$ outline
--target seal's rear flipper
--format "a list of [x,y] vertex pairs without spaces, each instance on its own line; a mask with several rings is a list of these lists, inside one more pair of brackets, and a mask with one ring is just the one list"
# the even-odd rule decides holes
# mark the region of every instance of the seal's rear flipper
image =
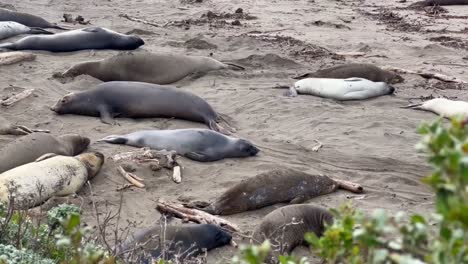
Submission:
[[72,28],[60,26],[55,24],[53,24],[51,28],[63,30],[71,30]]
[[210,204],[209,202],[203,201],[192,201],[194,202],[183,203],[184,206],[188,208],[191,208],[200,209],[208,207]]
[[423,104],[424,103],[419,103],[417,104],[412,104],[407,106],[399,107],[402,108],[406,109],[409,108],[417,110],[425,110],[421,107]]
[[36,159],[35,162],[39,162],[53,157],[58,156],[60,155],[53,153],[48,153],[46,154],[45,154]]
[[284,96],[292,97],[296,97],[298,95],[297,90],[293,87],[289,87],[289,90],[283,93]]
[[311,75],[311,73],[306,73],[301,75],[290,77],[293,79],[302,79],[309,78]]
[[227,65],[229,67],[227,67],[228,69],[241,71],[245,70],[245,67],[232,63],[228,62],[221,62]]
[[[237,131],[237,127],[236,129],[233,125],[230,124],[234,121],[228,115],[220,113],[217,113],[217,119],[215,123],[217,122],[221,122],[225,123],[228,128],[229,131],[226,131],[230,134]],[[218,126],[222,130],[223,128],[217,124],[214,125]],[[228,120],[229,118],[229,122]]]
[[116,135],[111,135],[101,139],[100,139],[95,142],[105,142],[115,144],[126,144],[128,141],[128,139],[123,137],[124,136]]
[[41,28],[35,27],[31,27],[29,33],[30,34],[55,34],[52,32],[48,31]]
[[0,44],[0,49],[6,49],[15,50],[15,48],[13,47],[15,47],[14,43],[8,42],[10,43],[4,43]]

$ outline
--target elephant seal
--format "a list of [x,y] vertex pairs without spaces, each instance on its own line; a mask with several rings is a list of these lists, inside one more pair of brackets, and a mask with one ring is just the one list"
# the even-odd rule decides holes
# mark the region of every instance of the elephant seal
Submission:
[[299,205],[291,205],[279,208],[270,213],[265,216],[259,226],[254,230],[253,237],[254,242],[261,243],[268,238],[272,246],[272,251],[266,259],[266,263],[271,264],[275,263],[278,259],[277,255],[290,254],[295,247],[305,243],[304,237],[306,233],[311,232],[315,233],[318,237],[322,236],[325,230],[325,224],[332,224],[333,220],[333,216],[329,211],[322,208],[306,204]]
[[90,49],[105,49],[128,50],[136,49],[142,45],[144,45],[144,41],[140,37],[133,35],[126,35],[101,27],[91,27],[87,28],[69,31],[52,35],[44,35],[28,36],[12,43],[6,43],[0,44],[0,48],[14,50],[43,50],[53,52],[69,52]]
[[307,94],[327,98],[343,101],[348,100],[362,100],[380,96],[393,94],[395,88],[383,82],[373,82],[366,79],[360,78],[337,79],[319,78],[306,78],[296,82],[293,87],[290,87],[289,96],[297,96],[297,94]]
[[7,171],[0,174],[0,202],[7,203],[11,200],[10,195],[14,196],[14,207],[20,209],[28,209],[39,205],[43,203],[53,196],[63,196],[75,193],[89,180],[97,175],[104,162],[104,155],[98,152],[91,152],[89,153],[84,153],[74,157],[64,156],[54,156],[41,161],[28,163]]
[[254,156],[260,151],[252,143],[246,140],[230,137],[214,131],[206,129],[177,129],[175,130],[148,130],[140,131],[124,135],[114,135],[108,136],[100,140],[105,142],[117,144],[124,144],[140,148],[145,147],[149,147],[157,150],[161,150],[165,149],[171,151],[175,151],[179,154],[193,160],[203,162],[217,161],[226,158],[237,158]]
[[90,139],[88,138],[73,134],[65,135],[56,137],[52,135],[43,133],[34,133],[21,137],[10,143],[3,146],[0,150],[0,173],[4,172],[27,163],[32,162],[43,155],[49,153],[53,153],[58,155],[71,156],[78,155],[86,149],[90,143]]
[[28,27],[16,22],[9,21],[7,22],[0,22],[0,40],[12,37],[17,35],[24,34],[54,34],[54,33],[40,28]]
[[204,73],[215,70],[226,69],[245,69],[240,66],[221,62],[209,57],[199,56],[190,56],[178,54],[139,52],[121,53],[105,60],[84,62],[77,64],[73,66],[62,74],[56,74],[55,77],[64,78],[70,77],[72,78],[79,75],[86,74],[92,76],[105,82],[114,81],[135,81],[151,83],[163,85],[176,82],[193,73]]
[[3,8],[0,8],[0,21],[11,21],[19,23],[28,27],[45,28],[66,29],[55,24],[53,24],[40,17],[33,15],[25,13],[18,12]]
[[[185,224],[177,226],[167,226],[163,227],[158,225],[137,231],[118,247],[118,252],[130,252],[136,250],[143,250],[144,255],[138,263],[151,263],[150,258],[157,259],[161,258],[163,259],[180,260],[176,263],[184,263],[184,260],[195,257],[200,254],[206,251],[229,244],[232,238],[230,234],[220,228],[219,226],[211,224]],[[139,255],[134,253],[132,255]]]
[[424,1],[419,1],[412,4],[408,7],[416,8],[418,7],[433,6],[438,6],[457,5],[468,5],[468,0],[426,0]]
[[318,78],[325,78],[344,79],[351,78],[355,77],[362,78],[375,82],[384,82],[390,84],[399,83],[405,80],[399,75],[391,71],[387,71],[380,68],[374,65],[370,64],[349,63],[337,66],[316,71],[317,72],[303,74],[303,75],[293,77],[293,79]]
[[468,102],[451,100],[444,98],[435,98],[422,103],[409,105],[402,108],[409,108],[426,111],[432,112],[440,116],[447,118],[451,118],[457,116],[461,116],[464,118],[468,118]]
[[176,88],[140,82],[122,82],[117,81],[103,83],[98,85],[93,89],[78,93],[73,93],[66,95],[55,104],[51,109],[58,114],[75,114],[100,117],[103,123],[114,124],[114,117],[146,118],[155,117],[178,118],[207,124],[210,129],[218,131],[223,130],[216,122],[220,117],[206,101],[194,94]]
[[209,205],[205,207],[197,201],[193,206],[208,213],[218,215],[229,215],[257,209],[272,205],[279,203],[301,203],[314,197],[330,193],[337,190],[339,186],[334,180],[326,176],[313,175],[291,169],[278,169],[269,171],[247,179],[231,187]]

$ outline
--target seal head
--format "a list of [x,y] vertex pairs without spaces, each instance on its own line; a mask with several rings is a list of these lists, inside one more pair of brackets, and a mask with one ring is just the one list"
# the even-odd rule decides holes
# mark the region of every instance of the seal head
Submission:
[[73,156],[77,155],[81,153],[88,147],[90,143],[90,139],[76,134],[67,134],[59,137],[61,141],[68,143],[68,145],[70,149],[70,155]]
[[104,163],[104,159],[105,159],[103,154],[99,152],[87,152],[89,153],[84,153],[77,156],[75,157],[79,160],[84,164],[87,170],[88,174],[88,179],[91,179],[98,174]]
[[229,154],[230,157],[244,157],[255,156],[259,151],[260,150],[256,147],[250,142],[244,139],[236,139],[235,145],[232,149]]

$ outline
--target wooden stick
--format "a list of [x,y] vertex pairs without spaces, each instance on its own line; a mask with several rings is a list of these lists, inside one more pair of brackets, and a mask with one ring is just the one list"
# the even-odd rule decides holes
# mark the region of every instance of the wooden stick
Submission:
[[158,200],[156,209],[162,214],[171,214],[178,218],[187,220],[202,224],[213,224],[218,225],[232,232],[238,232],[239,228],[234,224],[226,220],[197,209],[187,208],[180,204],[176,203]]
[[468,82],[465,81],[455,77],[452,77],[445,75],[437,73],[418,72],[410,70],[400,68],[391,66],[385,66],[381,69],[387,70],[394,71],[398,73],[415,74],[416,74],[428,79],[432,78],[447,82],[452,82],[456,83],[467,84]]
[[131,21],[137,22],[149,25],[156,27],[160,27],[159,25],[142,19],[134,17],[132,17],[126,14],[120,14],[119,17],[122,17],[127,19]]
[[331,179],[333,180],[338,184],[339,188],[343,189],[356,193],[362,193],[364,190],[364,188],[359,184],[347,181],[334,178]]
[[126,172],[122,167],[123,166],[119,166],[118,168],[118,172],[128,181],[132,184],[136,186],[136,187],[143,188],[145,187],[145,185],[134,178],[131,173]]
[[31,61],[35,59],[36,55],[32,53],[20,52],[6,52],[4,53],[0,53],[0,65],[9,65],[23,61]]
[[181,177],[181,168],[180,166],[176,166],[173,168],[173,172],[172,179],[175,183],[181,183],[182,178]]
[[1,104],[3,106],[9,106],[21,100],[26,98],[32,94],[35,89],[27,89],[7,99],[2,101]]
[[163,167],[171,169],[178,164],[175,159],[177,153],[173,151],[169,151],[161,150],[163,151],[152,150],[148,148],[142,148],[138,150],[130,152],[126,152],[114,155],[111,159],[115,162],[126,160],[131,160],[135,161],[139,163],[144,162],[156,162]]

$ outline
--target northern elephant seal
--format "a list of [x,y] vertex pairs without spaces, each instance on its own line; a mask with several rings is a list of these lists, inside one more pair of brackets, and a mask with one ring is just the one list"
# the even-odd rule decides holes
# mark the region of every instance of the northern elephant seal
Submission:
[[114,117],[146,118],[155,117],[178,118],[203,123],[205,123],[210,129],[218,131],[223,129],[216,122],[220,117],[206,101],[194,94],[176,88],[140,82],[120,82],[116,81],[103,83],[90,90],[78,93],[73,93],[66,95],[54,105],[51,109],[58,114],[75,114],[91,116],[100,116],[102,122],[109,124],[115,124]]
[[242,67],[231,64],[221,62],[209,57],[199,56],[190,56],[178,54],[142,52],[130,52],[119,54],[105,60],[84,62],[76,64],[62,74],[56,74],[55,77],[73,77],[84,74],[89,75],[106,82],[111,81],[135,81],[151,83],[163,85],[176,82],[193,73],[203,73],[215,70],[226,69],[243,69]]
[[253,177],[246,179],[230,188],[214,201],[206,207],[202,205],[193,205],[199,209],[215,215],[229,215],[257,209],[272,205],[279,203],[301,203],[314,197],[330,193],[337,190],[339,186],[334,180],[326,176],[313,175],[291,169],[278,169],[266,172]]
[[69,31],[52,35],[44,35],[28,36],[12,43],[6,43],[0,44],[0,48],[15,50],[43,50],[53,52],[69,52],[90,49],[105,49],[128,50],[132,50],[137,48],[144,44],[144,41],[138,36],[122,34],[102,27],[90,27],[87,28]]
[[74,156],[79,154],[87,148],[90,142],[89,138],[88,138],[73,134],[65,135],[56,137],[52,135],[43,133],[33,133],[22,137],[21,137],[10,143],[3,146],[0,150],[0,173],[33,161],[45,154],[50,153],[67,156]]
[[124,135],[114,135],[108,136],[100,140],[106,142],[116,144],[124,144],[136,147],[149,147],[157,150],[161,150],[165,149],[171,151],[175,151],[179,154],[193,160],[204,162],[215,161],[227,158],[237,158],[255,156],[259,150],[250,142],[246,140],[230,137],[214,131],[206,129],[178,129],[174,130],[148,130],[140,131]]
[[156,259],[160,258],[165,259],[178,260],[182,263],[186,260],[194,257],[206,251],[229,244],[232,238],[230,234],[220,228],[219,226],[210,224],[186,224],[177,226],[167,226],[163,227],[158,225],[137,231],[118,247],[118,252],[131,252],[134,250],[142,250],[146,256],[140,259],[139,263],[144,262],[151,263],[148,259]]
[[104,155],[95,151],[90,153],[84,153],[74,157],[64,156],[54,156],[41,161],[28,163],[7,171],[0,174],[0,202],[9,203],[11,194],[14,198],[14,208],[25,209],[34,207],[41,204],[54,196],[63,196],[72,194],[78,192],[87,181],[97,175],[101,168],[104,161]]
[[47,28],[64,29],[66,29],[55,24],[53,24],[40,17],[33,15],[25,13],[18,12],[3,8],[0,8],[0,21],[11,21],[19,23],[28,27]]
[[8,21],[6,22],[0,22],[0,40],[12,37],[17,35],[24,34],[55,34],[52,32],[50,32],[40,28],[28,27],[16,22]]
[[409,105],[402,108],[410,108],[418,110],[429,111],[446,118],[451,118],[457,116],[461,116],[464,118],[468,118],[468,102],[451,100],[444,98],[435,98],[422,103]]
[[468,0],[427,0],[423,1],[419,1],[412,4],[408,7],[417,7],[434,6],[438,6],[457,5],[468,5]]
[[373,82],[366,79],[360,78],[337,79],[319,78],[307,78],[298,81],[290,88],[289,95],[294,96],[298,94],[306,94],[343,101],[348,100],[362,100],[380,96],[393,94],[394,88],[386,83],[382,82]]
[[390,84],[403,82],[404,80],[401,76],[391,71],[387,71],[380,68],[376,66],[371,64],[349,63],[328,68],[316,71],[317,72],[303,74],[303,75],[293,77],[293,79],[318,78],[346,79],[355,77],[359,78],[363,78],[375,82],[384,82]]
[[279,208],[270,213],[265,216],[259,226],[254,231],[252,237],[255,243],[262,243],[264,240],[268,239],[272,245],[272,251],[267,258],[265,262],[269,264],[276,263],[278,254],[290,254],[295,247],[305,243],[304,237],[306,233],[313,232],[318,237],[322,236],[325,229],[325,224],[332,224],[333,220],[333,216],[328,210],[308,204],[302,204],[300,205],[291,205]]

